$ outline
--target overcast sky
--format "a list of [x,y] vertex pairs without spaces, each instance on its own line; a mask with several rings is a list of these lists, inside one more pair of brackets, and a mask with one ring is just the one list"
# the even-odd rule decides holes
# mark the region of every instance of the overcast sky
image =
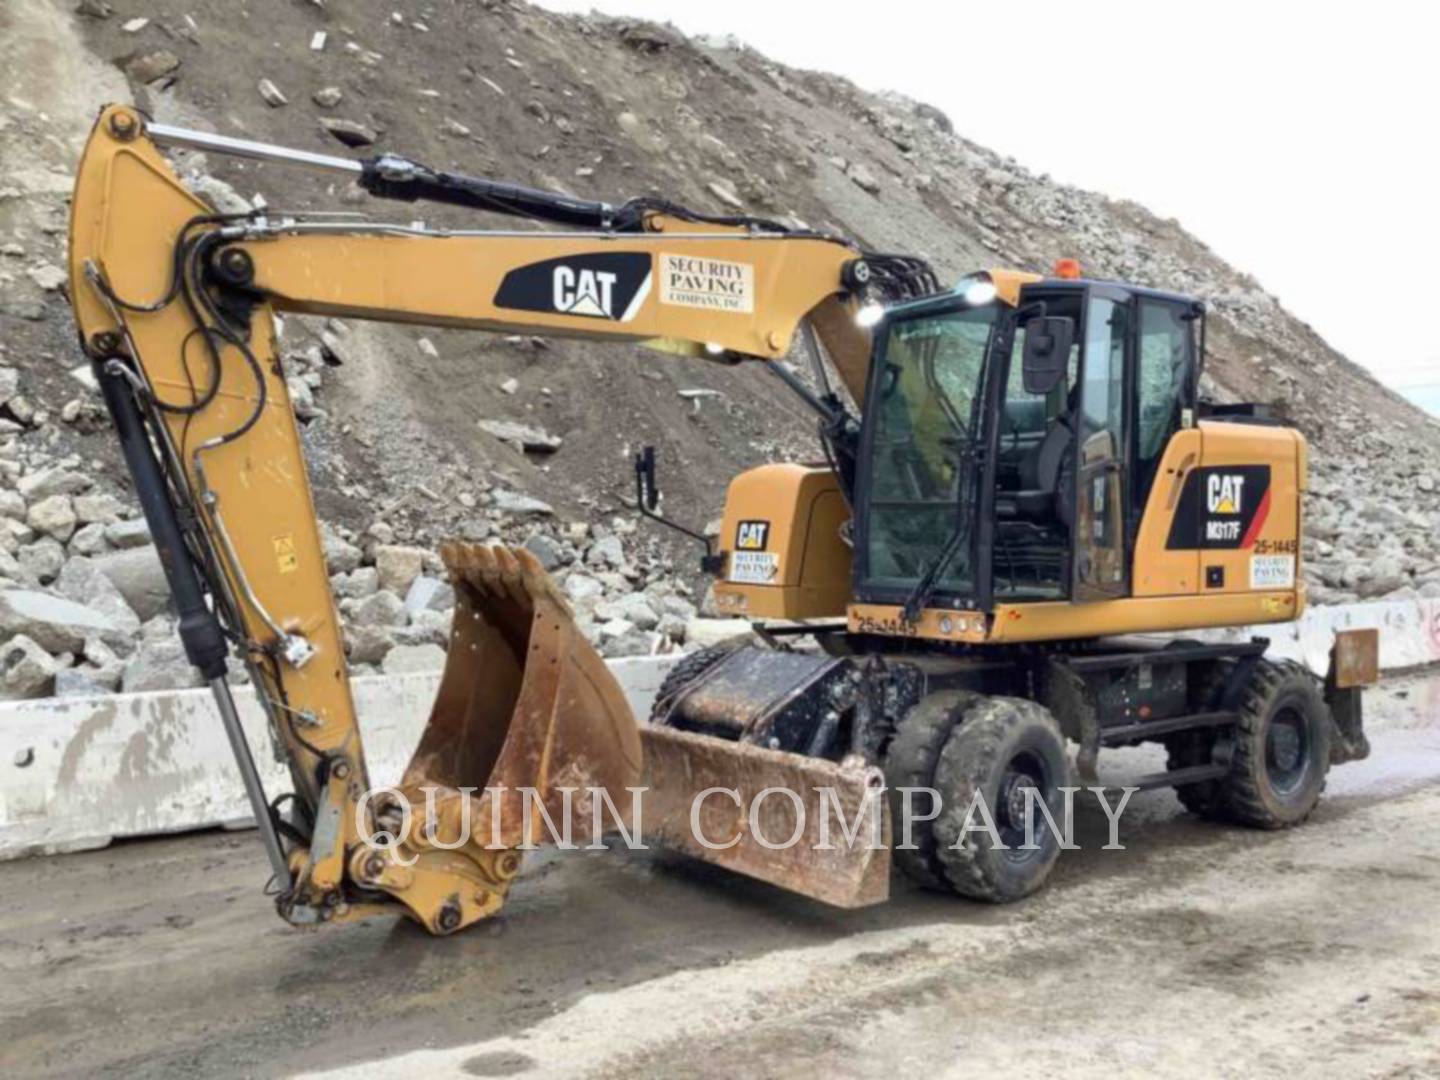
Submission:
[[[689,33],[732,34],[784,64],[841,73],[869,90],[891,88],[944,109],[962,135],[1059,180],[1136,201],[1179,221],[1235,266],[1250,273],[1339,348],[1393,386],[1440,383],[1440,339],[1428,326],[1430,278],[1440,241],[1440,3],[1290,3],[1224,0],[1184,3],[1029,0],[1025,5],[963,2],[823,3],[752,0],[702,3],[679,0],[539,0],[551,9],[636,15],[672,23]],[[1418,286],[1398,291],[1394,283],[1408,277]],[[1419,303],[1392,304],[1401,294]]]

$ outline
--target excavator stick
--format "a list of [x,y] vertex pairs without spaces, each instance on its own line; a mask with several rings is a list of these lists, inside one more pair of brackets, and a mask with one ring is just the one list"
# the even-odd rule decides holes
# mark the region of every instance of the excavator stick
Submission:
[[839,907],[855,908],[883,902],[889,896],[890,826],[882,772],[856,756],[836,762],[662,726],[642,727],[645,760],[645,835],[687,855]]
[[[446,934],[497,911],[525,850],[555,835],[575,844],[590,842],[605,826],[606,799],[621,816],[641,772],[641,744],[633,714],[617,681],[576,626],[566,601],[535,558],[525,551],[450,542],[440,552],[458,596],[446,666],[429,720],[393,798],[376,809],[376,826],[389,831],[402,799],[414,815],[400,845],[360,852],[352,862],[362,884],[389,891],[431,928]],[[469,890],[454,888],[458,879],[469,883]]]

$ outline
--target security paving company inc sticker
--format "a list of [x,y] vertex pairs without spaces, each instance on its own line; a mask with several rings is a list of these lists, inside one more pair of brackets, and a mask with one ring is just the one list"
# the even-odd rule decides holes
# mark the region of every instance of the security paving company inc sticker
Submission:
[[1295,566],[1295,559],[1293,555],[1252,555],[1250,563],[1250,589],[1292,588],[1294,584]]
[[660,285],[660,303],[731,313],[751,314],[754,309],[754,269],[752,265],[697,256],[661,253],[659,257]]

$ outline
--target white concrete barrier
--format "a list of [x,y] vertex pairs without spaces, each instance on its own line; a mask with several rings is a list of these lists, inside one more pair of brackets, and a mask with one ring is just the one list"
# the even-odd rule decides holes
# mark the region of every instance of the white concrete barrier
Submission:
[[[0,703],[0,859],[102,846],[113,838],[170,832],[249,821],[250,813],[209,691],[186,691]],[[1302,660],[1319,673],[1325,671],[1332,635],[1339,629],[1380,627],[1381,669],[1392,670],[1440,662],[1440,600],[1311,608],[1295,623],[1196,634],[1217,639],[1270,638],[1272,654]],[[356,678],[354,688],[373,783],[397,781],[425,722],[440,677],[438,673]],[[637,714],[644,717],[674,656],[610,661]],[[238,695],[242,718],[269,792],[290,790],[285,769],[271,758],[265,718],[252,693],[243,689]]]
[[[251,822],[251,814],[218,714],[208,689],[0,703],[0,859],[105,846],[111,839]],[[437,672],[356,678],[353,687],[372,784],[391,784],[399,779],[428,716],[441,675]],[[286,769],[273,758],[265,716],[252,690],[242,687],[236,694],[241,717],[266,787],[271,796],[292,789]],[[637,715],[646,717],[662,679],[678,656],[617,659],[609,662]]]
[[1202,632],[1194,635],[1209,640],[1246,640],[1253,636],[1268,638],[1271,643],[1267,654],[1301,661],[1321,675],[1328,667],[1331,644],[1336,631],[1377,627],[1379,631],[1381,670],[1397,670],[1440,662],[1440,600],[1418,600],[1401,602],[1378,602],[1308,608],[1296,622]]

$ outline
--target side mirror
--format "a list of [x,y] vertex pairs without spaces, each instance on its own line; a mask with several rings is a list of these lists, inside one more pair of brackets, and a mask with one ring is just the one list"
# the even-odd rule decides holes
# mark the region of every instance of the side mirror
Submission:
[[1048,395],[1065,376],[1075,333],[1074,321],[1068,317],[1050,316],[1035,316],[1024,323],[1025,338],[1022,360],[1023,388],[1028,395]]
[[669,520],[658,513],[660,495],[656,481],[656,452],[654,446],[644,446],[640,452],[635,454],[633,461],[635,476],[637,509],[642,515],[694,540],[704,547],[705,553],[700,562],[700,572],[718,577],[724,573],[726,554],[714,552],[710,539],[702,533]]

